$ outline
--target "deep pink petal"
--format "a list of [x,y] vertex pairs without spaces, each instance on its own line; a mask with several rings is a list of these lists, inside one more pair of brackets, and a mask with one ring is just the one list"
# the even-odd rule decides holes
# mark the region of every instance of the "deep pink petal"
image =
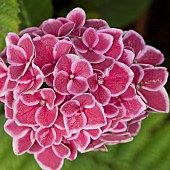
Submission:
[[90,137],[88,133],[85,131],[81,131],[77,139],[75,139],[75,140],[77,147],[77,148],[79,152],[83,152],[85,148],[89,145],[90,141]]
[[107,104],[109,105],[103,106],[104,110],[104,112],[107,118],[114,118],[117,114],[118,116],[119,110],[120,109],[116,106],[112,104]]
[[102,131],[99,127],[98,129],[94,129],[86,130],[86,131],[90,136],[93,140],[99,139],[98,138],[101,136],[102,132]]
[[83,34],[82,39],[83,43],[88,47],[90,48],[91,47],[95,47],[99,41],[99,37],[95,29],[93,28],[88,28]]
[[154,65],[154,66],[162,64],[164,60],[164,57],[162,53],[158,50],[153,47],[149,46],[145,46],[145,48],[141,51],[140,51],[136,57],[136,59],[138,63],[149,64]]
[[58,36],[60,37],[65,36],[69,34],[73,31],[75,24],[74,22],[69,22],[64,24],[59,28],[58,32]]
[[8,119],[13,119],[13,109],[12,109],[6,105],[4,107],[5,113],[5,117]]
[[74,94],[75,95],[80,94],[88,90],[88,87],[86,79],[83,77],[77,77],[75,78],[70,80],[67,86],[68,91],[70,94]]
[[69,53],[71,46],[72,48],[72,43],[69,41],[65,40],[61,40],[57,42],[54,47],[53,51],[54,59],[57,61],[64,55]]
[[75,23],[75,27],[76,29],[84,25],[85,21],[86,15],[83,9],[79,8],[74,8],[73,10],[68,13],[66,18],[67,18]]
[[87,78],[88,86],[89,84],[89,89],[92,91],[96,91],[98,87],[97,76],[97,74],[93,74],[91,75]]
[[74,116],[70,117],[65,117],[64,120],[66,128],[66,129],[70,134],[72,133],[76,133],[83,129],[85,126],[87,122],[86,116],[81,112],[80,113],[76,113]]
[[29,149],[33,144],[35,140],[33,137],[33,131],[29,131],[28,133],[27,131],[27,134],[20,138],[14,138],[13,141],[13,148],[14,152],[16,155],[20,155],[28,151]]
[[19,38],[19,36],[15,33],[11,32],[7,34],[6,39],[6,44],[7,46],[12,45],[17,45]]
[[169,102],[168,95],[165,89],[163,88],[157,91],[149,91],[142,89],[140,91],[146,100],[147,101],[146,105],[153,110],[159,112],[167,112],[168,114],[169,110]]
[[149,69],[145,68],[144,71],[144,76],[142,80],[142,88],[143,88],[150,91],[156,91],[158,90],[165,85],[167,81],[168,75],[167,69],[164,67],[156,67],[154,68],[147,68]]
[[34,53],[34,48],[35,48],[32,41],[31,36],[30,38],[29,34],[24,34],[19,40],[17,45],[22,48],[23,48],[27,56],[27,59],[28,61],[33,57]]
[[133,79],[134,74],[133,73],[129,67],[122,63],[118,62],[116,62],[116,63],[110,71],[108,75],[109,76],[104,78],[104,83],[103,85],[107,87],[111,92],[111,93],[113,96],[117,96],[121,94],[126,91]]
[[142,50],[144,48],[145,44],[144,40],[142,36],[136,32],[132,30],[125,32],[123,39],[124,46],[128,48],[128,47],[132,48],[133,52],[135,52],[136,55],[140,50]]
[[61,143],[60,145],[53,145],[52,147],[54,152],[57,156],[61,158],[65,158],[69,156],[71,153],[70,154],[70,149],[65,145]]
[[86,129],[93,129],[98,128],[105,125],[106,123],[106,118],[104,114],[104,110],[102,106],[98,103],[96,103],[96,104],[93,108],[89,108],[85,109],[85,114],[87,118],[87,122]]
[[71,100],[69,101],[68,101],[61,106],[60,110],[63,115],[67,117],[70,117],[74,115],[80,108],[80,103],[76,100]]
[[128,132],[131,133],[132,136],[136,136],[141,128],[141,121],[139,121],[128,125]]
[[98,29],[102,29],[109,28],[109,27],[108,23],[104,20],[100,19],[90,19],[86,20],[86,21],[84,26],[86,27],[90,27],[94,28],[98,30]]
[[54,105],[59,105],[64,101],[65,97],[64,95],[60,95],[59,93],[55,93],[56,97],[54,103]]
[[83,93],[85,94],[78,95],[73,97],[72,100],[76,100],[80,103],[80,107],[81,106],[84,108],[93,108],[95,105],[95,98],[93,97],[94,96],[88,93]]
[[126,91],[122,94],[121,95],[120,97],[123,99],[129,100],[130,99],[134,98],[136,95],[136,90],[134,85],[130,85]]
[[103,105],[107,105],[109,102],[111,97],[111,93],[109,89],[102,85],[99,85],[97,90],[93,92],[91,92],[94,97],[95,97],[97,101]]
[[53,169],[57,170],[58,168],[58,170],[61,169],[61,168],[63,164],[63,159],[57,156],[56,155],[52,149],[52,147],[48,147],[50,148],[47,148],[43,151],[39,153],[37,153],[34,155],[36,160],[42,169],[44,169],[48,170]]
[[88,47],[86,47],[84,43],[83,43],[81,38],[75,38],[71,39],[71,40],[76,48],[76,50],[77,50],[82,53],[86,53],[88,49]]
[[69,77],[67,73],[64,71],[59,71],[55,76],[53,84],[54,88],[54,90],[60,94],[64,95],[68,95],[69,94],[67,89],[67,85],[69,81]]
[[13,65],[18,66],[25,64],[26,64],[27,60],[27,56],[26,53],[23,48],[13,45],[12,45],[8,47],[7,48],[7,57],[8,63]]
[[85,78],[91,75],[92,73],[93,75],[93,70],[89,62],[83,59],[79,59],[81,60],[74,61],[71,67],[71,70],[74,76],[78,76],[85,77]]
[[57,117],[58,111],[59,110],[55,107],[51,110],[50,111],[47,107],[43,106],[45,107],[39,107],[36,112],[35,117],[35,119],[37,123],[39,126],[48,127],[52,125],[52,123],[53,125]]
[[114,127],[113,132],[118,133],[125,132],[127,130],[127,126],[125,122],[118,122],[118,124]]
[[4,126],[4,128],[5,132],[9,134],[11,137],[16,138],[20,138],[24,136],[25,136],[29,129],[29,128],[24,126],[20,126],[17,124],[16,123],[14,120],[7,120]]
[[35,141],[33,145],[31,146],[27,152],[31,154],[38,153],[43,151],[43,147],[42,147],[38,144],[39,143]]
[[35,137],[38,143],[43,147],[48,147],[52,145],[55,141],[56,135],[54,128],[39,128],[36,132]]

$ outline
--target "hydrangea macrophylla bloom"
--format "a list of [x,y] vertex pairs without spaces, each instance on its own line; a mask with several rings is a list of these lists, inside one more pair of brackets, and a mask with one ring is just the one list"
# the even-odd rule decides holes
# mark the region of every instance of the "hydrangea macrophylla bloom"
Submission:
[[168,73],[166,68],[158,65],[162,63],[164,59],[163,54],[158,50],[153,47],[146,45],[142,37],[136,32],[132,30],[123,32],[122,30],[114,28],[110,28],[107,22],[101,19],[92,19],[86,20],[86,15],[82,8],[74,8],[65,18],[61,17],[44,21],[39,27],[32,27],[22,30],[18,35],[14,33],[8,33],[6,40],[6,46],[0,55],[0,101],[4,103],[5,115],[7,120],[4,126],[5,131],[13,138],[13,149],[15,154],[18,155],[25,153],[33,154],[36,161],[42,169],[57,170],[61,169],[65,159],[73,160],[77,158],[77,153],[83,153],[91,151],[107,151],[107,145],[113,145],[121,143],[130,142],[138,133],[141,127],[142,120],[149,116],[150,111],[158,112],[169,112],[169,101],[164,86],[167,81]]

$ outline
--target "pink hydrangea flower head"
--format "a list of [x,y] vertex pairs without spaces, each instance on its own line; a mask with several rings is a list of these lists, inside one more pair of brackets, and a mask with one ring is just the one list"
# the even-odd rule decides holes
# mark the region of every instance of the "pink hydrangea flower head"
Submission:
[[7,120],[4,126],[5,131],[13,138],[13,150],[16,155],[21,155],[25,153],[33,154],[36,161],[42,169],[57,170],[61,169],[65,159],[71,160],[75,160],[78,153],[83,153],[91,151],[107,151],[107,145],[115,145],[121,143],[130,142],[140,131],[142,120],[149,116],[150,111],[158,113],[163,112],[169,112],[169,102],[168,95],[164,87],[168,78],[168,72],[166,68],[162,66],[158,66],[164,61],[164,57],[162,53],[153,47],[146,45],[141,35],[132,30],[123,32],[121,29],[114,28],[110,28],[107,22],[101,19],[90,19],[86,20],[86,15],[83,9],[79,8],[75,8],[67,14],[65,18],[61,17],[44,21],[39,27],[32,27],[21,30],[19,34],[13,33],[8,33],[6,40],[6,46],[0,55],[0,101],[4,103],[5,115]]

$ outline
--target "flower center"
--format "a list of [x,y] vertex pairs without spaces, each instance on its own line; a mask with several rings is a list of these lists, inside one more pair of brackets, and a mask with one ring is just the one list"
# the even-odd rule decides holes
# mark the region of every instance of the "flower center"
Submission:
[[44,106],[46,102],[45,100],[41,99],[39,103],[40,103],[41,106]]
[[70,79],[73,79],[74,77],[74,75],[72,73],[70,76]]
[[102,80],[104,79],[98,79],[98,84],[101,85],[102,85],[104,81]]

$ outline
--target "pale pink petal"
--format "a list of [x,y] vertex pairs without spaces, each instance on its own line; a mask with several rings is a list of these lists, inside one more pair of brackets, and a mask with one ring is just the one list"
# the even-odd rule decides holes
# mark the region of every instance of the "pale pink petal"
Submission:
[[88,28],[83,34],[82,39],[83,43],[88,47],[90,48],[91,46],[91,48],[96,46],[97,45],[99,41],[99,37],[95,29],[93,28]]
[[104,110],[104,112],[107,118],[114,118],[117,114],[118,116],[119,110],[119,108],[118,107],[114,105],[109,103],[110,104],[108,104],[105,106],[103,106]]
[[98,87],[97,76],[97,74],[93,74],[91,75],[87,78],[88,86],[89,84],[89,89],[92,91],[96,91]]
[[142,50],[144,48],[145,44],[144,40],[142,36],[136,32],[132,30],[125,32],[123,39],[123,42],[125,47],[129,47],[132,48],[133,52],[135,52],[136,55],[140,50]]
[[33,57],[34,53],[34,48],[35,48],[32,41],[31,36],[30,38],[29,34],[24,34],[19,40],[17,45],[22,48],[23,48],[27,56],[27,61],[28,61]]
[[88,90],[88,87],[86,79],[83,77],[77,77],[73,79],[71,79],[68,83],[67,88],[69,93],[72,94],[76,95],[79,94],[80,94]]
[[122,30],[114,28],[109,28],[111,29],[102,29],[98,32],[105,33],[106,33],[113,36],[113,42],[111,48],[104,54],[107,56],[109,56],[115,59],[119,59],[123,51],[123,46],[124,48],[122,40],[122,34],[123,34]]
[[60,37],[68,35],[73,31],[75,24],[74,22],[69,22],[64,24],[59,28],[58,32],[58,36]]
[[164,60],[164,57],[162,53],[158,50],[153,47],[149,46],[145,46],[145,48],[141,51],[140,51],[136,57],[136,59],[138,63],[149,64],[154,65],[154,66],[162,64]]
[[128,100],[134,98],[136,95],[136,90],[134,85],[130,85],[126,91],[122,94],[119,96],[123,99]]
[[14,109],[15,118],[17,121],[18,122],[23,125],[29,126],[36,125],[35,117],[35,113],[38,107],[36,105],[32,106],[28,106],[24,104],[23,104],[21,100],[20,100],[16,102],[15,105],[15,111]]
[[83,59],[79,59],[81,60],[74,61],[71,67],[71,70],[74,76],[81,76],[86,78],[87,77],[91,75],[92,73],[93,75],[93,70],[89,62]]
[[168,75],[167,69],[164,67],[157,67],[153,68],[145,68],[144,71],[144,76],[141,82],[142,84],[142,88],[143,88],[150,91],[156,91],[158,90],[165,85],[167,81]]
[[69,156],[71,154],[70,151],[69,147],[68,147],[62,143],[59,145],[53,145],[52,148],[54,152],[57,156],[61,158],[65,158]]
[[88,51],[88,47],[86,47],[84,43],[83,43],[81,38],[75,38],[71,39],[71,40],[76,48],[76,50],[77,50],[82,53],[86,53]]
[[64,95],[68,95],[69,94],[67,89],[67,85],[69,81],[69,75],[64,71],[59,71],[55,76],[53,83],[54,89],[54,90],[60,94]]
[[56,155],[53,150],[52,147],[48,147],[50,148],[47,148],[41,152],[39,153],[34,154],[36,160],[42,169],[48,170],[52,170],[52,169],[56,170],[59,169],[57,170],[61,169],[61,168],[63,164],[63,159],[57,156]]
[[112,96],[117,96],[121,94],[126,91],[133,79],[134,74],[133,73],[129,67],[122,63],[118,62],[116,62],[112,69],[109,73],[107,77],[104,78],[104,83],[103,85],[108,88],[111,92]]
[[98,30],[98,29],[102,29],[109,28],[109,27],[108,23],[104,20],[100,19],[90,19],[86,20],[86,21],[84,26],[86,27],[90,27],[94,28]]
[[61,106],[60,110],[63,115],[67,117],[70,117],[74,115],[80,108],[80,103],[76,100],[71,100],[69,101],[68,101]]
[[157,91],[149,91],[142,89],[140,91],[146,100],[147,101],[146,105],[153,110],[159,112],[167,112],[168,114],[169,110],[169,100],[168,95],[165,89],[163,88]]
[[140,114],[146,109],[146,105],[145,104],[139,96],[136,96],[136,97],[130,100],[123,100],[122,102],[124,106],[126,109],[126,117],[136,117]]
[[85,131],[90,135],[90,137],[94,140],[98,139],[101,135],[102,134],[102,130],[99,128],[97,129],[90,129]]
[[103,85],[99,85],[97,90],[93,92],[90,93],[95,97],[95,98],[97,101],[103,105],[107,105],[109,102],[111,97],[111,93],[109,89],[108,89],[104,86]]
[[17,124],[16,123],[14,120],[7,120],[4,126],[4,128],[5,132],[9,134],[11,137],[16,138],[20,138],[24,136],[25,136],[29,129],[29,128],[24,126],[20,126]]
[[20,47],[13,45],[9,46],[7,48],[7,57],[8,63],[13,65],[18,66],[25,64],[26,64],[27,60],[27,56],[25,50]]
[[56,135],[54,128],[39,128],[36,132],[35,137],[37,141],[40,145],[40,146],[44,147],[48,147],[52,145],[55,141]]
[[43,22],[42,27],[43,32],[46,34],[51,34],[55,36],[58,36],[58,32],[60,27],[63,25],[61,21],[54,19],[48,19],[48,20]]
[[64,55],[68,53],[69,53],[71,46],[72,48],[72,43],[69,41],[65,40],[61,40],[57,42],[54,47],[53,51],[54,59],[57,61]]
[[73,97],[72,100],[76,100],[80,103],[80,107],[81,106],[84,108],[93,108],[95,105],[95,98],[93,97],[94,96],[88,93],[83,93],[85,94],[78,95]]
[[28,131],[27,134],[20,138],[14,138],[13,141],[13,150],[16,155],[20,155],[28,151],[31,146],[32,146],[35,140],[33,137],[33,131]]
[[87,118],[87,124],[85,128],[87,129],[91,129],[98,128],[105,125],[106,123],[106,118],[104,114],[104,110],[102,106],[98,103],[96,103],[96,105],[92,108],[86,108],[85,110],[85,114]]
[[90,141],[90,137],[88,133],[85,131],[81,131],[77,139],[75,139],[75,140],[77,147],[77,148],[79,152],[83,152],[85,148],[89,145]]
[[70,134],[72,133],[76,133],[83,129],[85,126],[87,122],[87,119],[85,115],[81,112],[80,113],[76,113],[74,116],[70,117],[65,117],[64,120],[66,128],[66,129]]
[[5,40],[6,40],[6,45],[8,46],[13,45],[17,45],[19,38],[19,36],[15,33],[11,32],[9,33],[8,33]]
[[84,25],[85,21],[86,15],[83,9],[79,8],[75,8],[67,14],[66,18],[67,18],[75,23],[75,27],[76,29]]
[[52,123],[53,125],[57,117],[58,111],[59,110],[55,107],[51,110],[50,111],[47,107],[43,106],[45,107],[40,107],[36,110],[35,119],[37,123],[39,126],[48,127],[52,125]]

